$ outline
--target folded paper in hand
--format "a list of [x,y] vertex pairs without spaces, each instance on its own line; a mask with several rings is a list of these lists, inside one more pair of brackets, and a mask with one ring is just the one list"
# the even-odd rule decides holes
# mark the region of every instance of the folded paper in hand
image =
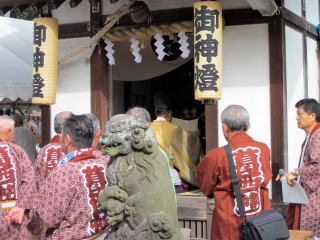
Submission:
[[287,182],[286,176],[281,178],[282,186],[282,190],[283,202],[288,203],[307,204],[309,203],[308,199],[304,190],[300,184],[296,181],[293,182],[295,182],[294,186],[290,186]]

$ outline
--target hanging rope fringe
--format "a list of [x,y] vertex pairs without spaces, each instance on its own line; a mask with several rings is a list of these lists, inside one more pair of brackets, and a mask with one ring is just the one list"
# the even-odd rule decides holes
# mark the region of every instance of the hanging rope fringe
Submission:
[[[121,17],[127,13],[127,7],[123,7],[120,9],[112,15],[111,15],[107,18],[105,26],[96,34],[88,41],[86,42],[81,46],[70,53],[66,55],[58,60],[58,64],[60,64],[68,60],[81,53],[92,46],[92,45],[97,43],[99,40],[101,38],[118,22]],[[110,41],[114,41],[112,40],[110,39]]]
[[134,28],[130,28],[119,30],[109,32],[105,34],[104,33],[103,39],[106,39],[114,42],[118,42],[128,40],[132,38],[135,38],[143,42],[148,39],[152,37],[158,33],[162,35],[167,35],[171,38],[173,38],[173,34],[175,33],[184,32],[193,32],[193,22],[191,21],[181,21],[183,22],[178,22],[170,24],[153,25]]
[[107,18],[105,26],[96,34],[88,41],[78,48],[58,60],[58,65],[66,61],[83,52],[87,49],[96,44],[100,39],[107,40],[113,42],[118,42],[128,40],[132,38],[135,38],[141,42],[141,48],[144,49],[144,42],[148,39],[152,37],[157,34],[163,35],[167,35],[172,39],[174,33],[185,32],[193,32],[193,21],[185,21],[168,24],[154,25],[146,26],[135,28],[130,28],[108,32],[119,20],[122,16],[128,13],[128,7],[124,6],[112,15]]

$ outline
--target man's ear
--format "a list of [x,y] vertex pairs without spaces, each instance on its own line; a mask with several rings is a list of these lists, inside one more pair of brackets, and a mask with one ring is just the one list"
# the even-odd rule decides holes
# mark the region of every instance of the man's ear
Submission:
[[222,129],[224,133],[227,133],[229,129],[228,125],[226,123],[222,123]]
[[96,138],[100,139],[101,135],[102,135],[102,131],[100,130],[97,131],[95,137],[96,135]]
[[248,122],[248,125],[246,131],[248,131],[249,130],[251,126],[250,122]]
[[172,112],[168,112],[166,116],[167,121],[170,122],[172,121],[172,116],[173,118]]
[[66,146],[70,146],[72,144],[71,137],[67,134],[66,133],[65,140],[65,144]]

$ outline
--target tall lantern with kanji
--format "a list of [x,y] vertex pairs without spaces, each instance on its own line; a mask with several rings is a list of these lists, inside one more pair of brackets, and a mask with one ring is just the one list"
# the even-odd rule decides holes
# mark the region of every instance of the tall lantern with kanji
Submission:
[[221,90],[222,68],[222,30],[223,26],[222,17],[222,11],[221,2],[217,1],[203,1],[194,3],[194,78],[195,100],[217,100],[221,99]]
[[34,29],[34,50],[33,73],[33,92],[32,103],[37,104],[49,105],[50,104],[55,104],[56,100],[56,87],[57,75],[58,35],[58,20],[53,18],[35,18],[34,20],[35,24]]

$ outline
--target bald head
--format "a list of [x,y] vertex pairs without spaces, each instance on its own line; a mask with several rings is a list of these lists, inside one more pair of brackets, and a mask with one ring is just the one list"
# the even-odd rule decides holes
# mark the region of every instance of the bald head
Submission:
[[60,134],[62,131],[64,121],[71,116],[72,112],[68,111],[63,111],[65,112],[61,112],[57,114],[56,115],[54,119],[54,129],[57,134]]
[[6,115],[2,115],[4,116],[0,116],[0,139],[2,139],[4,141],[11,142],[13,138],[14,127],[15,123],[13,119]]
[[134,116],[139,117],[148,122],[149,123],[151,122],[151,118],[149,113],[145,108],[139,107],[134,107],[130,109],[126,112],[126,114]]

